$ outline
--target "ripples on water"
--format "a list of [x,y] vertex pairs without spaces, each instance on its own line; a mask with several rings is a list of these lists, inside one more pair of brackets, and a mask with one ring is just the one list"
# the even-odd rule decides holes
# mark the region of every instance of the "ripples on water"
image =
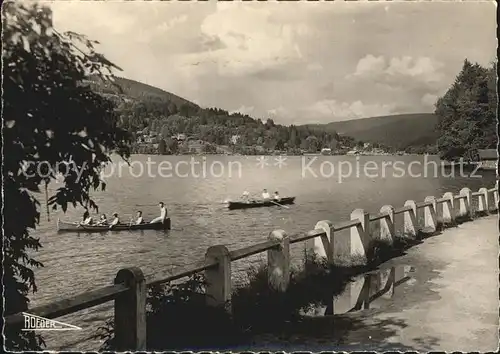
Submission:
[[[117,271],[122,267],[139,266],[146,275],[152,275],[157,271],[172,271],[181,266],[203,259],[206,249],[211,245],[224,244],[230,249],[236,249],[265,240],[272,229],[284,229],[290,234],[311,230],[317,221],[327,219],[335,222],[347,220],[353,208],[362,208],[377,214],[381,206],[387,203],[399,208],[407,198],[422,202],[427,195],[441,196],[446,191],[457,192],[465,185],[475,191],[484,186],[490,188],[494,186],[495,176],[493,172],[483,173],[483,178],[433,178],[394,178],[388,168],[384,179],[353,175],[338,183],[339,172],[328,178],[316,178],[309,174],[302,176],[302,157],[289,157],[282,169],[272,165],[272,157],[264,169],[256,168],[254,157],[207,156],[207,164],[217,160],[227,166],[229,161],[241,161],[241,177],[233,169],[233,175],[216,178],[144,177],[135,179],[125,171],[120,178],[114,176],[107,180],[108,188],[106,192],[93,192],[101,211],[109,215],[115,211],[119,212],[123,221],[127,221],[141,209],[146,220],[159,215],[157,201],[166,202],[173,229],[169,232],[158,231],[126,232],[99,234],[57,234],[55,225],[58,217],[71,220],[80,218],[82,210],[69,210],[66,215],[59,213],[51,215],[51,221],[47,222],[43,211],[41,225],[34,234],[40,238],[43,247],[35,256],[46,266],[35,271],[40,290],[32,297],[32,307],[111,283]],[[80,326],[85,330],[56,336],[47,335],[48,349],[93,350],[99,345],[95,342],[81,342],[90,335],[106,316],[110,316],[112,303],[104,305],[60,318],[64,322]],[[228,211],[221,202],[225,200],[238,198],[244,190],[259,194],[264,187],[271,191],[278,190],[282,196],[297,196],[296,203],[288,209],[275,207]],[[266,253],[233,263],[233,276],[238,279],[249,265],[265,261]],[[356,160],[344,157],[320,157],[312,167],[319,176],[319,162],[326,161]],[[155,161],[169,160],[173,163],[191,158],[178,156],[150,156]],[[292,255],[296,262],[302,258],[303,244],[292,245]],[[402,156],[397,158],[407,163],[423,157]],[[395,157],[372,157],[379,164],[386,159],[394,161]],[[133,160],[146,161],[147,156],[134,156]],[[361,157],[361,166],[370,158]]]

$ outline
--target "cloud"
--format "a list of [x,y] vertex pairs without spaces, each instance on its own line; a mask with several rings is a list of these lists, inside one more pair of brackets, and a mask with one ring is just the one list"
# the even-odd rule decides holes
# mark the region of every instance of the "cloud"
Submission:
[[267,114],[272,117],[274,118],[278,117],[282,117],[285,115],[289,114],[291,112],[288,112],[286,108],[282,106],[279,106],[279,107],[267,110]]
[[54,23],[59,31],[72,30],[86,35],[101,42],[97,49],[124,70],[120,75],[152,85],[199,103],[202,107],[217,107],[230,111],[253,108],[251,115],[257,118],[272,116],[275,122],[300,124],[313,119],[324,122],[335,120],[393,113],[427,112],[433,110],[432,102],[450,86],[466,58],[485,66],[496,58],[496,21],[493,4],[484,2],[431,2],[354,3],[350,2],[212,2],[54,2],[50,4],[54,11]]
[[238,113],[250,115],[256,109],[253,106],[249,107],[242,105],[244,106],[241,106],[237,109],[231,111],[230,113]]
[[443,79],[443,74],[440,70],[443,68],[443,64],[428,57],[420,57],[414,58],[409,56],[393,57],[388,60],[383,56],[376,56],[369,54],[359,60],[355,71],[352,75],[348,75],[348,78],[363,79],[368,79],[381,81],[394,82],[397,80],[408,79],[416,80],[429,83],[438,82]]
[[332,121],[369,117],[385,115],[393,113],[395,108],[395,104],[378,104],[380,103],[368,104],[364,103],[359,100],[352,102],[338,102],[335,100],[323,100],[315,103],[307,109],[308,111],[321,117],[331,116]]
[[356,72],[352,75],[357,76],[364,76],[368,75],[379,74],[385,70],[387,66],[385,58],[381,56],[376,57],[370,54],[360,59],[356,67]]
[[[218,74],[222,76],[240,76],[247,75],[263,70],[281,66],[302,59],[302,54],[296,42],[296,36],[305,35],[308,31],[302,26],[295,28],[288,25],[274,23],[269,20],[270,10],[263,6],[255,7],[245,7],[245,11],[241,11],[241,5],[229,5],[218,2],[216,11],[205,18],[200,27],[203,35],[213,38],[217,38],[224,46],[218,50],[202,52],[183,57],[184,64],[193,63],[201,63],[204,70],[211,70],[216,69]],[[218,65],[213,65],[214,61]]]
[[385,71],[389,76],[405,76],[410,78],[427,82],[439,82],[443,77],[443,73],[439,71],[444,65],[427,57],[414,58],[407,56],[399,58],[392,58],[388,67]]
[[320,71],[324,69],[322,65],[321,64],[316,62],[317,63],[311,63],[307,65],[307,70],[310,71]]
[[[85,26],[90,26],[109,35],[122,35],[128,33],[131,28],[133,28],[137,20],[133,15],[119,10],[116,5],[104,6],[83,6],[78,2],[70,1],[64,2],[55,2],[50,5],[53,10],[53,16],[54,26],[58,29],[64,31],[70,30],[85,33]],[[110,13],[116,10],[119,15],[110,17]],[[99,12],[99,7],[102,11]],[[47,4],[43,2],[41,4]]]
[[423,95],[421,101],[424,106],[433,107],[434,107],[439,97],[438,95],[432,94],[426,93],[428,94]]

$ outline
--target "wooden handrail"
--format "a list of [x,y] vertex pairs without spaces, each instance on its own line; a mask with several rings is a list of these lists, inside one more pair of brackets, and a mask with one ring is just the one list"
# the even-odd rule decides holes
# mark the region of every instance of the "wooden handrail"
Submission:
[[370,217],[370,222],[375,221],[386,218],[388,218],[391,216],[387,213],[380,213]]
[[184,266],[173,274],[155,279],[146,282],[147,286],[152,286],[170,282],[182,278],[190,276],[203,271],[211,268],[217,266],[217,262],[212,262],[207,264],[193,265]]
[[319,237],[326,235],[325,231],[320,229],[314,229],[316,230],[311,230],[304,234],[298,234],[290,237],[290,242],[291,244],[300,242]]
[[279,245],[280,244],[274,241],[266,241],[261,243],[260,243],[244,248],[233,251],[230,252],[230,257],[231,261],[234,261],[251,256],[273,248]]
[[361,223],[361,221],[357,220],[347,220],[349,221],[342,222],[335,224],[334,225],[334,231],[340,231],[345,229],[349,229],[352,227],[356,227],[360,225]]
[[398,214],[410,211],[412,210],[412,207],[410,206],[404,206],[400,208],[394,210],[394,214]]
[[[82,293],[72,297],[50,303],[49,304],[33,308],[25,311],[28,313],[34,315],[51,319],[59,317],[85,309],[99,305],[115,299],[119,295],[127,291],[128,287],[122,284],[117,284],[104,287],[94,290]],[[5,317],[6,324],[19,324],[25,319],[21,312],[16,314]]]
[[424,202],[416,203],[417,210],[419,208],[421,208],[427,207],[433,205],[433,202],[427,201],[428,202]]

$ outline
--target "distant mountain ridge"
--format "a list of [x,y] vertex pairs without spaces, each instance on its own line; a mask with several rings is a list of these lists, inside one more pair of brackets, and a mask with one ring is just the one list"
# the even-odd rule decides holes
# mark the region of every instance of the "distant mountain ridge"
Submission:
[[[408,114],[374,117],[322,124],[309,124],[298,126],[303,128],[326,133],[337,133],[341,136],[351,137],[359,141],[377,143],[399,150],[404,150],[410,147],[421,147],[435,144],[437,139],[435,128],[438,117],[430,113],[421,114]],[[169,108],[166,114],[170,115],[179,112],[184,116],[192,114],[197,115],[203,109],[196,104],[186,99],[156,87],[133,80],[115,76],[114,84],[95,78],[88,80],[95,90],[118,101],[130,104],[134,102],[141,104],[145,104],[149,107],[163,107],[166,103]],[[145,111],[138,114],[147,120],[147,125],[151,124],[149,117],[152,111]],[[219,112],[224,115],[229,113],[223,111]],[[246,120],[251,119],[248,115]],[[233,134],[240,134],[239,131]],[[230,119],[228,115],[226,119]]]
[[178,107],[185,105],[189,106],[192,108],[199,108],[199,106],[192,102],[186,99],[156,87],[133,80],[120,77],[114,77],[114,85],[103,81],[96,77],[92,77],[88,80],[95,90],[104,94],[120,97],[125,100],[150,101],[164,102],[167,101]]
[[220,147],[232,145],[235,153],[253,154],[262,151],[286,151],[292,153],[297,153],[303,150],[315,152],[326,146],[337,146],[339,142],[344,148],[354,146],[354,140],[346,136],[340,138],[337,134],[331,134],[322,130],[312,131],[306,127],[286,126],[274,123],[272,119],[263,120],[253,118],[246,114],[235,112],[231,113],[225,110],[217,108],[204,108],[190,101],[161,89],[132,80],[118,77],[109,82],[96,77],[90,78],[82,83],[90,85],[91,89],[109,98],[117,103],[116,108],[119,115],[119,126],[135,135],[137,144],[144,142],[151,144],[165,140],[163,146],[167,146],[171,152],[177,149],[172,142],[174,136],[181,134],[195,140]]
[[383,116],[320,124],[306,125],[312,128],[321,128],[327,131],[335,131],[341,135],[348,135],[358,140],[386,145],[399,150],[404,150],[411,147],[424,146],[435,144],[438,137],[436,126],[439,117],[432,113],[419,113],[417,114],[406,114]]

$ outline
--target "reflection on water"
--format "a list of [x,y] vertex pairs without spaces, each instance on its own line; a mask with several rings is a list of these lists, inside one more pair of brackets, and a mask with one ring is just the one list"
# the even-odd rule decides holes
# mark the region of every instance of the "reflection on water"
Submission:
[[391,300],[394,295],[398,286],[412,279],[409,274],[415,270],[412,266],[400,265],[387,269],[382,269],[375,272],[367,273],[356,278],[348,284],[342,294],[336,297],[332,294],[329,298],[324,300],[319,304],[303,312],[302,315],[316,317],[342,314],[383,306],[384,302],[376,302],[376,300]]

